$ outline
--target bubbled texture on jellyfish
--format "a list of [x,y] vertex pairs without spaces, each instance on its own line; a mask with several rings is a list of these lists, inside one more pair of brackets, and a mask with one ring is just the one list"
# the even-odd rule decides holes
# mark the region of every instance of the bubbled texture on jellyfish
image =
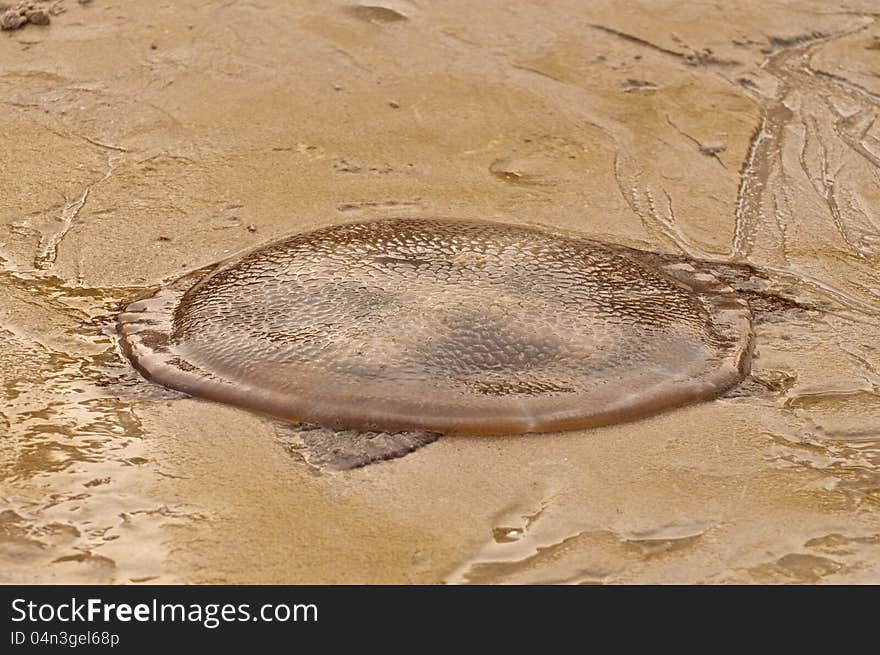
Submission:
[[[672,404],[712,395],[742,377],[732,362],[742,354],[746,338],[714,315],[721,311],[700,293],[630,250],[522,227],[484,222],[402,219],[340,225],[296,236],[251,253],[212,272],[185,292],[173,313],[169,345],[174,355],[224,381],[222,399],[282,416],[340,427],[409,429],[422,428],[443,432],[490,433],[567,428],[625,419]],[[174,387],[173,376],[157,380]]]

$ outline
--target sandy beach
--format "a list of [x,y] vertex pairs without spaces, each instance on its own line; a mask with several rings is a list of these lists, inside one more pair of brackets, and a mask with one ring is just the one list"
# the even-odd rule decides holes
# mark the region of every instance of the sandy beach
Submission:
[[[444,2],[190,1],[159,3],[62,0],[44,5],[50,22],[0,31],[0,583],[880,583],[880,121],[880,12],[875,1],[685,3],[664,1]],[[631,247],[716,262],[749,263],[768,277],[768,312],[756,322],[752,379],[732,394],[634,422],[572,432],[500,437],[444,437],[405,457],[346,472],[318,471],[290,453],[283,421],[162,389],[141,379],[119,352],[113,319],[125,305],[185,273],[303,230],[380,217],[463,218],[541,227]]]

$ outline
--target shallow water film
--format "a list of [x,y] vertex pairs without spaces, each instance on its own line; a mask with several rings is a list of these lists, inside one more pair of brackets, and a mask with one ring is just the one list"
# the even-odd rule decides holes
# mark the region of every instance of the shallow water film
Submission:
[[[720,7],[666,2],[385,2],[381,3],[179,2],[165,4],[63,0],[51,16],[0,33],[0,582],[739,583],[880,582],[880,122],[880,19],[875,2],[733,2]],[[703,262],[748,297],[754,316],[752,376],[724,397],[632,422],[584,430],[508,437],[442,437],[399,459],[341,472],[314,465],[300,431],[278,419],[184,395],[144,381],[121,355],[113,322],[123,308],[186,273],[296,233],[360,220],[403,217],[475,219],[530,226]]]

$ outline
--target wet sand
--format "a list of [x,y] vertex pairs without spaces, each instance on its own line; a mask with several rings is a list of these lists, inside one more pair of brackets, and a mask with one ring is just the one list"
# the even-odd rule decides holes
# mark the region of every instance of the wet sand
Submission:
[[[880,16],[873,2],[736,3],[724,5],[596,2],[391,2],[369,7],[319,2],[179,2],[164,4],[65,0],[49,23],[0,32],[0,491],[0,582],[711,583],[880,582],[880,123]],[[773,290],[812,309],[779,308],[757,324],[753,382],[734,395],[636,422],[584,431],[516,437],[449,437],[403,458],[348,472],[320,473],[289,453],[279,422],[242,410],[182,397],[145,383],[120,358],[112,331],[113,315],[125,304],[189,270],[304,229],[381,216],[477,218],[541,226],[643,249],[752,264],[773,279]]]

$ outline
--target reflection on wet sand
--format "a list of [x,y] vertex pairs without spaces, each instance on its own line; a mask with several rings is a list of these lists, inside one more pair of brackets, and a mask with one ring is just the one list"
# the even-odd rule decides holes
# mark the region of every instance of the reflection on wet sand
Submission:
[[[178,3],[160,8],[98,0],[68,7],[47,26],[33,25],[0,34],[0,160],[5,184],[0,199],[0,580],[52,582],[880,582],[880,282],[880,83],[880,17],[872,3],[732,3],[720,9],[676,3],[390,2],[370,7],[323,3]],[[120,307],[187,271],[304,229],[375,216],[448,216],[540,225],[644,249],[754,265],[766,278],[753,293],[766,307],[755,326],[754,381],[724,398],[634,423],[561,434],[441,439],[404,458],[349,472],[319,472],[290,454],[277,422],[236,409],[180,397],[140,381],[119,356],[109,325]]]

